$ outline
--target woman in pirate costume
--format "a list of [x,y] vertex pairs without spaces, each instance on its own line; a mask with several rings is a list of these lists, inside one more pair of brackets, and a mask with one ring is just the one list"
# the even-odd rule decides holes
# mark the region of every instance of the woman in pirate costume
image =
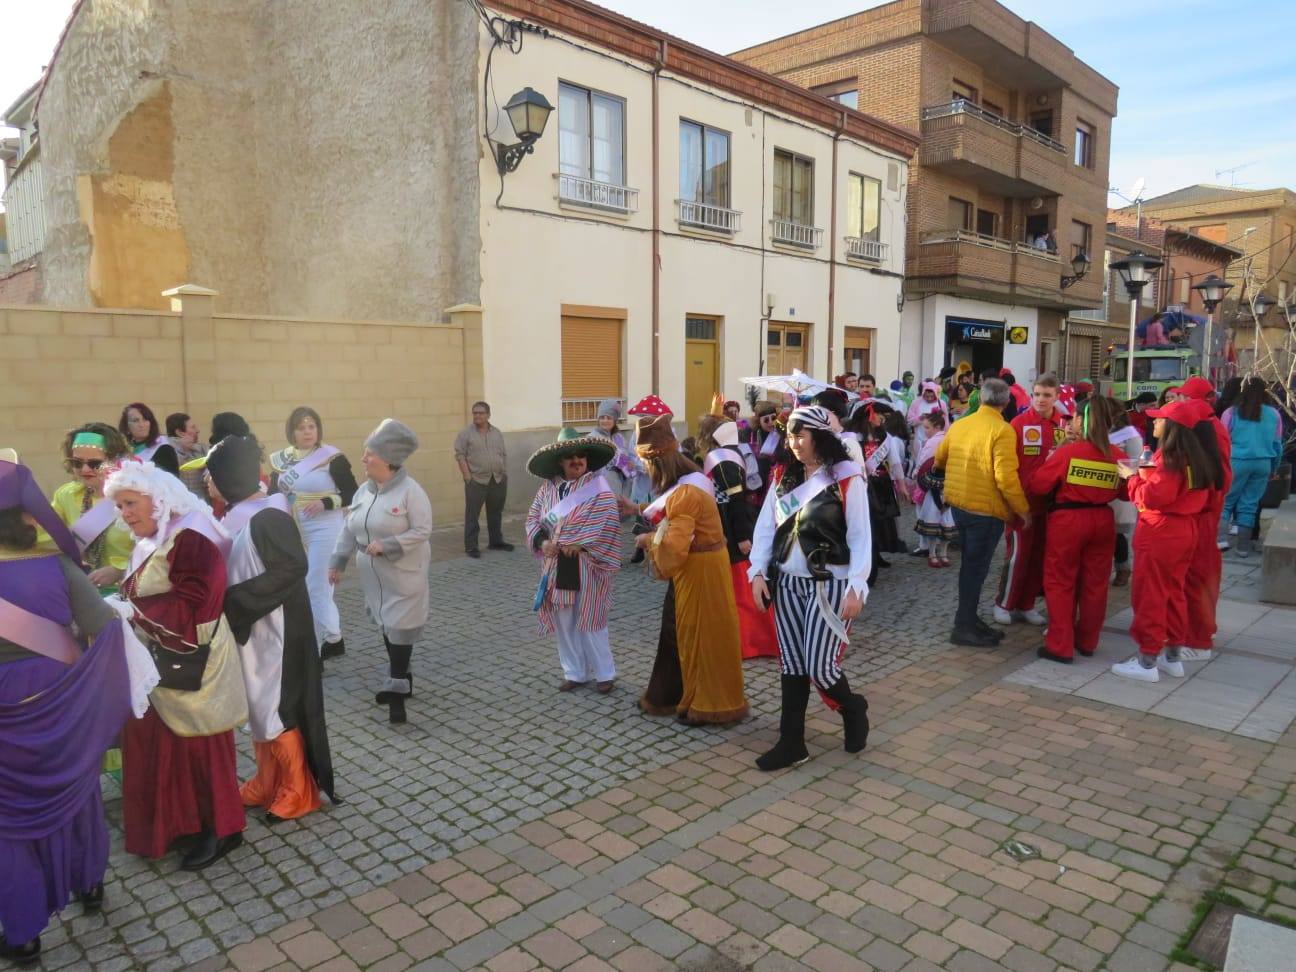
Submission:
[[325,659],[345,654],[338,612],[328,578],[329,561],[344,523],[343,510],[350,505],[357,489],[357,483],[348,459],[340,450],[323,442],[323,425],[318,413],[312,408],[301,406],[292,411],[285,425],[285,433],[290,445],[270,456],[271,491],[285,495],[290,502],[308,558],[307,584],[320,656]]
[[617,449],[608,439],[563,428],[555,443],[542,447],[528,460],[528,471],[543,480],[526,518],[527,543],[542,563],[542,576],[535,604],[542,633],[557,632],[559,658],[565,677],[558,690],[566,692],[593,680],[600,694],[611,693],[616,675],[607,629],[613,579],[620,566],[621,536],[617,495],[601,471],[614,459]]
[[726,417],[712,414],[703,418],[699,425],[698,445],[704,456],[703,469],[714,485],[717,503],[726,540],[740,628],[743,658],[778,657],[778,650],[772,616],[767,607],[758,607],[752,598],[747,574],[753,533],[759,507],[749,502],[750,490],[743,457],[737,450],[739,430],[734,422]]
[[899,537],[900,497],[903,493],[904,479],[904,444],[885,430],[885,420],[895,410],[891,405],[875,398],[854,404],[849,424],[860,436],[865,463],[864,470],[867,477],[871,523],[873,568],[868,579],[871,584],[876,578],[876,568],[890,566],[881,554],[907,552]]
[[872,561],[867,489],[858,466],[849,461],[841,440],[832,430],[828,411],[816,405],[795,409],[788,419],[788,443],[793,459],[768,493],[755,530],[749,575],[756,604],[774,603],[782,670],[782,707],[778,744],[755,761],[758,768],[767,772],[807,761],[804,727],[811,682],[841,708],[847,753],[863,750],[868,735],[867,703],[863,696],[852,693],[841,667],[841,647],[848,639],[850,622],[858,615],[868,595],[867,575]]
[[127,442],[118,431],[105,423],[91,422],[70,431],[62,442],[65,466],[74,479],[55,490],[51,503],[60,518],[71,530],[81,554],[81,564],[89,569],[89,577],[102,593],[112,593],[125,573],[133,545],[131,533],[117,518],[115,506],[104,497],[104,484],[112,466],[131,453]]

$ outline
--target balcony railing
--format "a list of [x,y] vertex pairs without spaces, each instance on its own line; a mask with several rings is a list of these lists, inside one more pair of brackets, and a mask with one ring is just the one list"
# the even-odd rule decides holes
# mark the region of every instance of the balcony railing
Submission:
[[1057,252],[1039,248],[1027,243],[1021,243],[1019,242],[1014,244],[1014,250],[1018,253],[1030,256],[1036,258],[1050,261],[1056,263],[1060,262],[1060,257]]
[[741,212],[724,207],[681,199],[676,199],[679,209],[678,220],[680,224],[725,233],[735,233],[739,231]]
[[1064,155],[1066,150],[1062,144],[1030,127],[1013,122],[963,99],[957,99],[949,103],[923,108],[921,117],[923,121],[956,115],[969,115],[1016,136],[1028,138]]
[[953,242],[964,243],[996,249],[1011,253],[1017,245],[1011,241],[997,237],[960,229],[930,231],[922,234],[921,243],[926,244],[949,243]]
[[558,194],[561,201],[567,204],[627,214],[638,211],[638,190],[623,186],[561,173],[556,176],[558,180]]
[[858,237],[847,237],[845,240],[848,258],[883,263],[887,258],[889,250],[889,243]]
[[[566,424],[594,424],[598,418],[598,408],[609,396],[582,398],[561,398],[561,405],[562,422]],[[620,405],[625,403],[618,398]]]
[[771,220],[772,235],[774,242],[810,249],[816,249],[822,244],[823,230],[815,227],[802,224],[789,220],[776,218]]

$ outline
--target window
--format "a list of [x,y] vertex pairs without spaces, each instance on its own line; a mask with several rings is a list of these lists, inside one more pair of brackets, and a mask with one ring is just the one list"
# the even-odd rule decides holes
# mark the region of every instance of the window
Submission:
[[811,89],[815,93],[852,109],[858,109],[858,96],[857,79],[853,78],[846,81],[817,86]]
[[949,229],[969,231],[973,229],[974,208],[973,203],[950,196],[948,206]]
[[855,88],[847,91],[840,92],[829,96],[832,100],[847,107],[854,109],[858,109],[858,92]]
[[848,237],[862,239],[876,242],[880,241],[880,201],[881,181],[854,173],[849,175],[848,200]]
[[1191,281],[1187,275],[1179,279],[1178,284],[1178,302],[1185,307],[1189,305],[1192,293],[1190,289]]
[[766,374],[789,374],[793,368],[805,370],[806,362],[809,325],[769,322],[767,330]]
[[999,214],[992,211],[978,209],[976,216],[976,232],[981,235],[990,236],[994,237],[998,235],[998,228]]
[[1054,129],[1053,124],[1053,110],[1047,110],[1032,113],[1030,117],[1030,127],[1041,134],[1052,137]]
[[773,203],[775,220],[784,220],[803,226],[812,226],[814,221],[813,193],[814,167],[813,161],[776,148],[774,155],[774,198]]
[[727,208],[730,204],[730,146],[728,133],[709,128],[699,124],[682,120],[680,124],[680,198],[685,201]]
[[561,321],[562,413],[564,422],[596,420],[598,403],[607,398],[622,398],[624,390],[622,386],[622,320],[618,318],[583,316],[599,309],[589,308],[582,314],[564,314]]
[[1094,165],[1094,131],[1093,126],[1078,120],[1075,133],[1074,162],[1076,166],[1092,169]]
[[562,174],[620,186],[625,184],[624,100],[565,83],[559,85],[560,170]]
[[1093,254],[1092,247],[1092,231],[1090,225],[1079,221],[1072,221],[1071,248],[1068,259],[1072,259],[1082,252],[1092,258]]
[[987,100],[982,103],[982,107],[987,111],[1002,118],[1006,118],[1003,108],[999,105],[993,102]]
[[957,101],[962,100],[975,105],[978,101],[978,92],[976,88],[958,80],[954,79],[952,83],[952,100]]

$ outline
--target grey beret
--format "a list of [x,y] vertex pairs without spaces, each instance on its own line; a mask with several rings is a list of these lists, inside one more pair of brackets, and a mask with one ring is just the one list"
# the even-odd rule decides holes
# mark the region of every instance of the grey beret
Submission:
[[619,400],[614,398],[609,398],[602,401],[598,407],[598,417],[609,416],[618,421],[622,418],[622,407]]
[[406,425],[392,418],[385,418],[365,441],[364,447],[391,466],[401,466],[418,447],[419,443],[415,433]]

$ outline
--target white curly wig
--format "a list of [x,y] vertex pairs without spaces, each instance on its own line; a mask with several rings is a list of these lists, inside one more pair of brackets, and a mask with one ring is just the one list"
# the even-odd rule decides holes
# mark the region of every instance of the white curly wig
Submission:
[[166,524],[172,517],[207,508],[180,480],[170,473],[157,467],[151,462],[141,462],[126,460],[108,476],[104,488],[105,496],[112,501],[120,491],[135,491],[149,496],[153,503],[152,517],[160,526]]

